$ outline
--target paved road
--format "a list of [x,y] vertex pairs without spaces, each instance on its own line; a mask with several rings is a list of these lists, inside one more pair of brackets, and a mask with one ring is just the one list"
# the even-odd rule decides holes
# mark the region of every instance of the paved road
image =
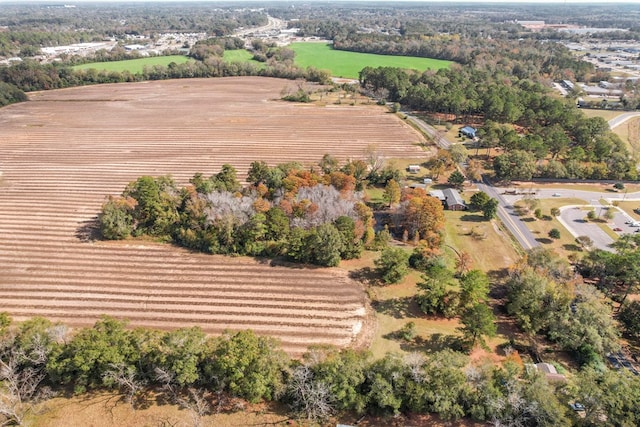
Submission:
[[406,120],[412,123],[420,129],[426,134],[435,142],[438,147],[445,149],[449,149],[453,144],[451,141],[447,140],[445,136],[441,134],[433,127],[429,125],[422,120],[411,114],[403,111],[407,118]]
[[[498,217],[525,250],[528,250],[540,245],[531,232],[521,220],[519,216],[516,214],[512,204],[507,202],[500,193],[500,189],[496,189],[487,181],[480,183],[476,183],[478,188],[488,194],[491,198],[496,198],[499,202],[497,213]],[[434,128],[418,118],[409,113],[403,111],[407,118],[411,122],[425,133],[431,137],[438,147],[445,149],[450,149],[453,143],[447,139]]]
[[[592,238],[594,247],[612,252],[610,245],[614,240],[596,224],[583,221],[587,214],[584,209],[591,207],[595,209],[598,215],[603,215],[604,207],[616,200],[640,201],[640,192],[632,193],[617,192],[619,193],[575,190],[569,187],[564,189],[534,189],[536,198],[577,198],[585,201],[585,205],[575,205],[562,207],[559,220],[575,238],[584,234]],[[620,208],[613,208],[617,210],[612,221],[606,226],[623,229],[620,234],[635,232],[639,229],[626,223],[633,219]],[[525,196],[521,195],[508,195],[502,194],[506,204],[512,205]],[[514,190],[509,188],[499,188],[500,192]],[[599,200],[605,200],[608,204],[602,205]]]
[[[488,180],[484,180],[484,182],[476,184],[478,188],[499,201],[497,216],[525,251],[541,245],[540,244],[513,208],[514,203],[523,198],[523,195],[508,195],[503,193],[507,190],[515,190],[515,188],[497,188],[492,186]],[[596,248],[611,251],[610,244],[614,241],[608,234],[595,224],[582,221],[587,213],[580,208],[562,208],[560,220],[570,233],[575,237],[586,235],[591,237]],[[618,193],[575,190],[570,188],[563,189],[535,189],[535,198],[577,198],[585,200],[585,205],[589,205],[601,210],[600,200],[604,199],[610,202],[614,200],[640,200],[640,192],[634,193]],[[449,149],[453,144],[434,128],[410,113],[404,112],[408,120],[433,139],[440,148]],[[624,223],[632,218],[619,209],[614,217],[612,228],[621,228],[623,233],[635,232],[637,230]],[[640,113],[626,113],[609,122],[612,128],[633,117],[640,116]],[[533,189],[535,184],[531,184]]]
[[239,37],[245,36],[252,33],[262,33],[273,30],[278,29],[282,29],[286,28],[286,24],[283,20],[268,16],[268,22],[266,26],[258,27],[244,28],[240,30],[236,30],[233,35]]
[[516,239],[521,246],[526,250],[531,249],[540,245],[531,232],[521,220],[515,211],[512,204],[507,201],[500,193],[500,189],[492,186],[485,177],[485,182],[476,184],[478,188],[488,194],[489,196],[498,200],[499,204],[497,213],[498,217],[509,231]]
[[635,117],[640,117],[640,112],[628,112],[630,113],[625,113],[612,119],[608,122],[610,129],[614,129],[614,128]]

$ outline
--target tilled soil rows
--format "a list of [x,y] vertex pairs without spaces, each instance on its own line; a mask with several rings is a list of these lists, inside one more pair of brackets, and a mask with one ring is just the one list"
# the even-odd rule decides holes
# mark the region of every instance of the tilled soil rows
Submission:
[[234,165],[242,178],[253,160],[265,160],[269,165],[295,160],[307,165],[316,164],[326,152],[342,160],[362,158],[366,147],[373,144],[388,157],[420,157],[423,152],[414,144],[421,141],[420,135],[380,107],[337,105],[323,107],[278,101],[282,89],[291,85],[289,81],[265,78],[227,78],[182,80],[84,87],[31,94],[29,102],[0,108],[0,311],[6,311],[18,320],[38,315],[80,326],[90,325],[103,314],[129,319],[130,325],[167,329],[197,325],[214,335],[228,329],[251,329],[280,339],[286,351],[299,356],[310,344],[327,343],[346,346],[353,342],[365,322],[365,298],[362,288],[339,269],[290,268],[259,260],[195,254],[172,246],[138,241],[104,242],[91,239],[92,226],[106,195],[119,195],[127,183],[143,175],[170,175],[183,186],[195,172],[216,173],[225,162]]

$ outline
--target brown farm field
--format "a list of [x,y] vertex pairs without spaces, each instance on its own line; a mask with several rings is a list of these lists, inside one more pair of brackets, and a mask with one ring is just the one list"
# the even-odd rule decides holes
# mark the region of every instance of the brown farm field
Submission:
[[294,159],[310,166],[328,152],[340,159],[361,158],[366,147],[373,144],[389,158],[421,157],[420,135],[382,107],[370,106],[296,104],[279,101],[280,91],[291,82],[267,78],[228,78],[166,81],[84,87],[31,94],[30,101],[0,109],[0,270],[0,311],[7,311],[17,320],[39,315],[74,325],[91,325],[102,313],[129,320],[131,325],[165,329],[197,325],[213,335],[228,329],[250,329],[279,338],[287,352],[297,356],[313,343],[348,345],[356,341],[366,327],[366,297],[360,284],[349,279],[345,270],[274,266],[269,261],[195,254],[169,245],[141,241],[107,242],[91,240],[86,234],[107,195],[118,195],[127,183],[142,175],[171,175],[183,186],[195,172],[217,173],[223,163],[231,163],[243,177],[252,161],[261,159],[272,165]]

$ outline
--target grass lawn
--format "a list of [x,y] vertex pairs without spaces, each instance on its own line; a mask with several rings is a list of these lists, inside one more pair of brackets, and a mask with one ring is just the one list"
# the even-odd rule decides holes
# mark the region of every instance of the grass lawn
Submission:
[[249,62],[255,64],[259,69],[263,69],[265,67],[265,63],[258,61],[254,60],[252,53],[244,49],[238,49],[236,50],[225,50],[223,56],[224,61],[228,63],[234,63],[238,62],[242,63],[245,62]]
[[[399,169],[404,176],[404,178],[408,183],[415,182],[420,184],[424,183],[424,178],[431,178],[430,170],[424,166],[427,160],[431,157],[431,153],[425,152],[425,158],[420,158],[390,159],[388,164]],[[408,165],[416,165],[420,166],[419,172],[411,173],[407,171]]]
[[595,117],[601,117],[608,121],[616,117],[625,113],[625,111],[608,110],[600,109],[596,109],[580,108],[584,115],[590,118]]
[[[550,212],[551,208],[558,208],[568,205],[584,205],[585,201],[581,199],[565,198],[557,199],[539,199],[539,207],[544,215],[544,219],[535,219],[533,211],[523,214],[522,218],[536,239],[541,243],[544,248],[552,249],[562,257],[566,258],[569,254],[580,252],[581,249],[567,229],[555,218],[551,217]],[[551,239],[548,234],[553,227],[560,231],[560,239]],[[515,204],[516,207],[525,206],[521,201]],[[585,211],[585,218],[588,212]]]
[[622,141],[626,144],[628,148],[635,158],[640,154],[640,117],[636,118],[633,118],[614,128],[613,132],[620,137]]
[[617,202],[617,206],[621,208],[623,210],[636,221],[640,221],[640,215],[634,212],[634,209],[640,208],[640,202],[636,201],[619,201],[621,202]]
[[[388,352],[399,353],[417,351],[434,351],[448,347],[452,336],[459,336],[457,329],[460,325],[457,319],[431,318],[422,314],[412,298],[418,291],[416,283],[420,281],[420,273],[413,271],[402,283],[393,285],[379,286],[374,285],[369,287],[369,293],[375,313],[377,324],[377,329],[370,350],[374,358],[381,358]],[[407,342],[395,335],[407,322],[414,322],[417,335],[413,341]]]
[[162,56],[133,59],[120,61],[100,62],[91,63],[78,65],[73,67],[74,70],[96,69],[100,71],[112,71],[119,72],[128,71],[134,74],[141,74],[145,66],[152,66],[156,65],[167,66],[171,63],[181,64],[191,60],[189,57],[180,55],[172,55],[170,56]]
[[239,49],[235,50],[225,50],[223,56],[224,60],[228,62],[240,62],[253,61],[253,57],[252,53],[244,49]]
[[[518,189],[533,189],[534,191],[540,189],[552,189],[556,188],[565,190],[569,193],[573,190],[580,191],[603,192],[602,197],[608,197],[611,195],[616,194],[611,184],[604,184],[596,183],[592,184],[586,183],[553,183],[531,182],[513,182],[508,186]],[[640,184],[625,184],[625,188],[628,193],[631,193],[640,191]],[[579,199],[582,201],[576,204],[584,204],[585,200]],[[619,194],[624,193],[624,190],[619,192]]]
[[304,67],[312,66],[316,68],[329,70],[333,76],[356,79],[362,69],[368,66],[375,67],[382,67],[386,66],[418,70],[423,71],[429,69],[435,70],[449,67],[452,62],[448,61],[426,58],[372,54],[333,50],[330,44],[306,42],[292,43],[289,47],[296,52],[295,64]]
[[[465,211],[445,211],[446,227],[445,244],[455,247],[457,251],[463,251],[469,254],[474,261],[473,268],[477,268],[487,272],[498,271],[508,267],[516,262],[521,257],[512,245],[509,237],[491,222],[485,220],[480,213]],[[472,232],[480,237],[472,237]],[[466,193],[463,198],[468,199]]]

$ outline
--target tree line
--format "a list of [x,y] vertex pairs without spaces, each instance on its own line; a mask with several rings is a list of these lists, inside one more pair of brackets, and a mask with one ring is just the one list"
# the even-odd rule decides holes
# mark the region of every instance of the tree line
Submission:
[[505,80],[497,81],[487,72],[469,68],[456,67],[420,73],[389,67],[366,67],[360,73],[360,82],[364,89],[374,96],[396,101],[414,109],[431,113],[446,113],[462,120],[481,120],[485,123],[477,131],[476,154],[480,148],[501,148],[504,153],[494,159],[493,164],[497,179],[509,181],[513,179],[528,180],[533,177],[611,179],[637,179],[635,164],[622,140],[610,130],[607,122],[599,117],[587,118],[575,106],[549,96],[543,86],[530,80],[510,77],[506,85]]
[[[198,426],[201,417],[217,412],[231,396],[252,402],[277,401],[290,405],[290,416],[321,422],[350,413],[390,416],[406,413],[435,413],[447,421],[465,417],[498,425],[552,426],[565,425],[601,425],[605,416],[608,425],[635,425],[639,422],[637,406],[640,401],[640,378],[609,370],[587,368],[576,374],[570,385],[552,384],[534,370],[526,369],[517,353],[511,351],[501,364],[474,365],[465,354],[447,349],[430,354],[410,353],[404,356],[389,354],[374,360],[368,352],[349,349],[340,350],[327,346],[313,347],[300,359],[289,359],[273,338],[258,336],[250,331],[229,331],[218,337],[207,336],[197,327],[163,331],[127,328],[126,322],[104,316],[92,326],[71,331],[66,325],[39,318],[17,323],[4,313],[0,315],[0,417],[6,424],[21,424],[38,403],[57,394],[78,393],[95,390],[113,390],[119,392],[123,401],[135,408],[144,405],[147,391],[153,390],[165,401],[185,408]],[[583,402],[587,418],[578,418],[567,405],[574,401]]]

